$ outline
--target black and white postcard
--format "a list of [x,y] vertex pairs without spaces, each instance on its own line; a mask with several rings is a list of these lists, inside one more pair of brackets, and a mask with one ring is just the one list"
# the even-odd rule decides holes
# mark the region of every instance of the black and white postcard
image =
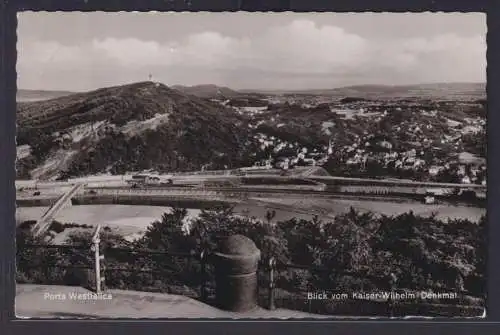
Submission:
[[115,12],[23,12],[18,14],[17,105],[17,228],[16,315],[25,318],[276,318],[280,319],[399,318],[413,317],[480,318],[486,316],[486,114],[486,15],[478,13],[235,13]]

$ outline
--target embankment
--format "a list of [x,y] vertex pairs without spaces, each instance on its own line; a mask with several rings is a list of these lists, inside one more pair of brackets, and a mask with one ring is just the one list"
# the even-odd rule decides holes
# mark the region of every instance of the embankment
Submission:
[[199,199],[191,198],[173,197],[154,195],[83,195],[74,197],[72,200],[73,205],[137,205],[160,206],[175,207],[199,209],[207,209],[237,203],[223,200],[217,200]]

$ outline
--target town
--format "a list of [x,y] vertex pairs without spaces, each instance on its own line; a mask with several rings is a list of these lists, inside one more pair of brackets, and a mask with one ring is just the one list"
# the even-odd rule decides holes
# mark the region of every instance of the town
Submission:
[[[484,107],[480,101],[435,102],[423,101],[366,101],[350,103],[325,103],[323,99],[314,100],[306,99],[307,103],[283,97],[285,107],[237,107],[238,111],[253,118],[254,122],[249,125],[256,132],[254,138],[259,144],[256,154],[256,166],[290,169],[296,166],[324,166],[332,175],[349,176],[408,178],[412,180],[486,185],[486,162],[485,129],[486,123]],[[296,109],[299,117],[301,112],[309,116],[311,111],[331,120],[311,125],[319,130],[318,139],[313,145],[305,146],[297,141],[292,142],[280,137],[280,130],[287,126],[286,120],[280,120],[279,110],[287,107]],[[339,129],[343,137],[339,138]]]

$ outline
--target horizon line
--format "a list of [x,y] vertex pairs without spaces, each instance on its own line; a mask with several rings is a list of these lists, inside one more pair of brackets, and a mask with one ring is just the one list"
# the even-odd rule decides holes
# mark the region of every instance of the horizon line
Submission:
[[231,89],[236,92],[280,92],[328,91],[338,89],[358,87],[368,87],[372,86],[387,87],[404,87],[432,85],[442,85],[465,84],[481,84],[486,85],[487,81],[474,81],[432,82],[423,82],[411,84],[357,84],[341,86],[337,86],[328,88],[310,88],[288,89],[284,88],[282,89],[260,88],[242,88],[236,89],[223,84],[212,84],[208,83],[202,84],[185,85],[181,84],[174,84],[168,85],[160,81],[149,80],[137,81],[112,85],[98,87],[90,89],[82,90],[49,89],[23,88],[16,88],[16,94],[20,91],[58,92],[77,93],[84,93],[111,87],[131,85],[135,84],[148,82],[159,83],[171,88],[178,86],[189,88],[200,86],[212,86]]

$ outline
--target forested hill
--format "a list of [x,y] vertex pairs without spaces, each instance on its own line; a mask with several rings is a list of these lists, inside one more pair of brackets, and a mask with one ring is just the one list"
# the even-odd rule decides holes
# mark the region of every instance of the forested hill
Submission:
[[30,145],[32,154],[18,162],[18,175],[25,177],[49,178],[54,176],[77,175],[109,171],[114,172],[150,168],[184,170],[198,168],[209,163],[220,166],[239,161],[244,155],[249,138],[245,119],[232,110],[215,103],[170,88],[162,84],[150,82],[143,82],[128,85],[105,88],[85,93],[80,93],[44,101],[18,104],[18,145]]
[[210,85],[204,85],[186,86],[178,85],[172,86],[172,88],[184,93],[193,95],[198,97],[205,98],[231,98],[240,96],[242,94],[227,87],[222,87],[214,85],[208,84]]

